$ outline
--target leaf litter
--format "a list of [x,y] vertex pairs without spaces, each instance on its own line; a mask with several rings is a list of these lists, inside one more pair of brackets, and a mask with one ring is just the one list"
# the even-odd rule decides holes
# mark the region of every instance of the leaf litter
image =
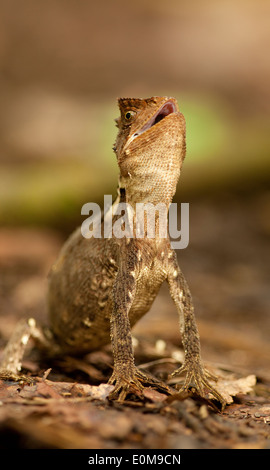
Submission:
[[[230,297],[231,292],[226,289],[226,274],[228,287],[232,285],[231,270],[219,271],[225,260],[217,261],[218,251],[211,246],[208,250],[203,249],[190,259],[188,266],[197,291],[203,308],[205,303],[205,319],[198,318],[204,356],[211,359],[210,371],[220,378],[215,386],[228,402],[223,412],[211,395],[202,399],[193,391],[179,392],[183,377],[170,381],[169,376],[183,361],[183,351],[176,346],[179,342],[179,331],[173,308],[171,313],[168,301],[162,292],[154,307],[155,315],[148,314],[133,331],[137,339],[134,343],[136,363],[144,372],[158,379],[162,385],[147,387],[140,397],[130,394],[125,402],[112,401],[108,399],[112,386],[106,384],[112,372],[112,354],[110,345],[83,358],[62,357],[54,362],[48,362],[33,349],[23,363],[23,374],[29,379],[29,383],[13,382],[0,379],[0,448],[7,448],[135,448],[155,449],[194,448],[269,448],[270,401],[269,344],[267,334],[269,327],[267,303],[260,290],[256,293],[258,300],[256,307],[257,316],[246,315],[246,304],[241,305],[241,298]],[[51,251],[52,242],[48,238],[48,247],[34,256],[26,256],[28,243],[31,250],[34,233],[29,232],[23,245],[24,259],[16,255],[0,258],[0,290],[2,294],[0,324],[0,355],[19,318],[33,316],[40,320],[45,320],[44,295],[41,285],[49,264],[48,252],[53,261],[54,255]],[[216,271],[209,279],[205,269],[202,274],[196,269],[196,260],[203,266],[205,252],[208,263],[212,253]],[[241,250],[235,247],[227,266],[234,265],[234,258]],[[223,323],[217,322],[217,310],[222,305]],[[247,208],[245,200],[240,207],[240,220]],[[254,291],[255,285],[246,283],[247,294]],[[211,285],[211,297],[205,294],[206,284]],[[260,270],[262,283],[265,264],[263,258]],[[264,326],[263,330],[258,330],[258,315]],[[30,298],[24,294],[30,286],[33,294]],[[260,235],[256,246],[262,249],[262,239]],[[46,245],[44,236],[41,244]]]
[[[8,434],[19,437],[24,443],[27,436],[28,447],[37,448],[43,447],[62,448],[119,448],[126,447],[157,448],[171,448],[175,446],[201,448],[208,447],[237,447],[250,441],[252,446],[263,446],[267,433],[266,429],[257,429],[259,425],[268,428],[270,421],[270,406],[262,406],[253,395],[257,377],[251,374],[245,377],[237,377],[233,372],[226,372],[216,368],[214,371],[219,377],[216,387],[232,407],[227,406],[221,414],[217,403],[210,398],[201,398],[193,391],[183,393],[170,386],[166,386],[162,381],[160,388],[156,385],[144,389],[141,397],[130,394],[125,402],[109,401],[109,395],[114,386],[103,383],[97,385],[69,380],[56,380],[57,370],[46,369],[41,377],[33,377],[34,381],[31,385],[5,381],[0,381],[0,438],[8,429]],[[151,360],[152,373],[155,366],[160,370],[161,365],[166,369],[170,358]],[[252,402],[253,412],[243,411],[251,408],[245,403],[249,398]],[[86,362],[82,367],[83,374],[88,370],[92,373]],[[252,427],[256,428],[256,438],[252,431]],[[100,361],[100,357],[96,355],[96,359]]]

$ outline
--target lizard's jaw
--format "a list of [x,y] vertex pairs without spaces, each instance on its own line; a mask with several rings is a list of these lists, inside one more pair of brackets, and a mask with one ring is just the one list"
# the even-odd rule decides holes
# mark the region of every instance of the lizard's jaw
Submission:
[[130,144],[133,140],[151,128],[169,115],[173,113],[178,112],[177,106],[173,100],[167,100],[161,107],[146,123],[129,138],[127,143],[126,146]]

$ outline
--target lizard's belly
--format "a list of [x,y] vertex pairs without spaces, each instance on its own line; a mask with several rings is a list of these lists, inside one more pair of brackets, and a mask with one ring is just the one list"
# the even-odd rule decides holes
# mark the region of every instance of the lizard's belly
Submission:
[[[75,353],[86,352],[98,349],[102,346],[110,342],[110,317],[112,309],[112,291],[113,279],[110,286],[109,284],[103,293],[104,297],[92,295],[90,290],[77,294],[71,289],[70,296],[74,295],[73,303],[70,302],[66,303],[63,298],[58,303],[56,315],[51,316],[51,323],[55,334],[63,349]],[[157,294],[164,279],[164,274],[155,270],[146,267],[137,282],[136,294],[129,313],[131,328],[149,310]]]
[[[110,317],[112,309],[112,290],[118,269],[104,261],[111,258],[109,256],[99,257],[93,257],[92,252],[103,253],[104,249],[101,241],[95,240],[90,244],[83,240],[80,245],[75,238],[76,243],[69,243],[53,268],[49,285],[49,314],[51,326],[57,340],[64,350],[66,349],[74,353],[79,352],[85,352],[97,349],[110,342]],[[131,327],[149,310],[157,294],[165,276],[160,264],[155,259],[141,270],[137,279],[135,296],[129,314]]]
[[136,291],[135,298],[132,305],[129,315],[131,326],[133,326],[143,315],[147,313],[156,297],[162,284],[166,277],[164,271],[157,266],[155,262],[149,267],[145,267],[137,281]]

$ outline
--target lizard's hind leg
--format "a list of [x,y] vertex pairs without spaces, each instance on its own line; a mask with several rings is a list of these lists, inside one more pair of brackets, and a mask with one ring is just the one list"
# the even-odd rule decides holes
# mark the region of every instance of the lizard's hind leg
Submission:
[[47,339],[42,328],[36,325],[36,321],[32,318],[25,320],[21,320],[17,325],[11,337],[4,350],[0,363],[0,379],[4,380],[23,381],[29,381],[29,379],[21,374],[20,373],[22,365],[22,362],[29,339],[32,338],[43,348],[47,349],[51,349],[52,344],[49,339]]

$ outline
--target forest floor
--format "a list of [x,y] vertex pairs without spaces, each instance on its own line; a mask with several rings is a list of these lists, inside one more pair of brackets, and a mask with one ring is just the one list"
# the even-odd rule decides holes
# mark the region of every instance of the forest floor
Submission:
[[[113,363],[110,345],[83,358],[62,357],[57,361],[51,362],[42,357],[35,348],[30,349],[23,363],[23,372],[33,379],[33,383],[28,385],[0,380],[0,448],[153,449],[209,449],[270,448],[270,370],[269,262],[267,255],[269,248],[269,213],[270,199],[268,191],[259,191],[251,197],[224,196],[220,199],[211,198],[191,203],[190,246],[179,254],[179,262],[191,288],[201,340],[203,358],[208,368],[220,377],[218,384],[230,398],[223,412],[212,398],[203,399],[191,393],[185,396],[177,394],[177,384],[169,380],[169,374],[180,365],[183,356],[176,310],[164,285],[149,313],[133,329],[136,363],[145,371],[176,388],[172,397],[160,389],[146,388],[141,398],[131,394],[125,403],[108,401],[109,387],[106,383],[111,373]],[[63,241],[63,236],[53,230],[29,228],[3,228],[0,232],[0,356],[19,319],[33,317],[38,321],[46,322],[46,284],[47,274]]]

